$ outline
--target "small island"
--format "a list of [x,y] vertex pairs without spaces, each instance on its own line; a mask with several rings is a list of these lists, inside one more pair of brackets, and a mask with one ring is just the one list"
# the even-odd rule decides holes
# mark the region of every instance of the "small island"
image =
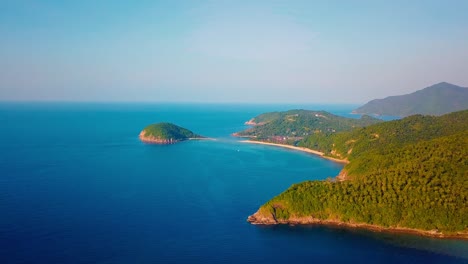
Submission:
[[185,128],[176,125],[171,123],[155,123],[157,124],[152,124],[144,128],[139,135],[140,140],[146,143],[157,144],[172,144],[183,141],[187,140],[196,139],[204,139],[205,137],[198,135],[191,131]]

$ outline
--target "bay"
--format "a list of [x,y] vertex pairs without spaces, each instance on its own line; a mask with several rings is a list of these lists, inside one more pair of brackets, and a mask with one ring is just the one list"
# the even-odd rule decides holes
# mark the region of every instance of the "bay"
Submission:
[[[337,176],[342,165],[305,153],[275,147],[242,143],[229,135],[245,128],[244,122],[259,113],[300,108],[315,110],[325,110],[348,117],[354,105],[280,105],[105,103],[1,103],[0,108],[0,213],[0,263],[272,263],[338,263],[343,262],[376,263],[468,263],[468,245],[466,241],[428,238],[411,235],[382,233],[315,226],[282,226],[266,227],[250,225],[246,220],[259,206],[295,183]],[[148,124],[163,121],[172,122],[202,135],[215,138],[215,141],[190,141],[168,146],[146,145],[137,140],[140,130]]]

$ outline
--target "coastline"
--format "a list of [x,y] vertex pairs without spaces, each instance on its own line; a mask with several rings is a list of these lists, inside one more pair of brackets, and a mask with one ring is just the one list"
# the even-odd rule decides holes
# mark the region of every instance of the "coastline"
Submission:
[[[344,222],[339,220],[327,219],[324,220],[311,217],[292,217],[286,220],[278,219],[270,213],[266,215],[260,211],[262,211],[262,207],[252,215],[248,216],[247,222],[256,225],[318,225],[332,227],[351,229],[361,229],[376,232],[380,232],[398,234],[409,234],[444,239],[455,239],[468,240],[468,232],[460,232],[452,234],[446,234],[442,233],[437,230],[426,230],[402,227],[387,227],[364,223],[360,223]],[[250,140],[242,140],[241,143],[247,143],[265,145],[280,147],[304,152],[312,154],[340,163],[348,164],[349,160],[342,160],[325,156],[324,153],[303,147],[298,147],[289,145],[258,141]],[[347,172],[343,169],[336,178],[339,181],[343,181],[347,180]]]
[[145,130],[144,130],[140,132],[139,137],[140,140],[145,143],[152,144],[166,145],[178,143],[183,141],[192,140],[217,140],[213,138],[209,138],[201,136],[192,138],[175,139],[174,141],[171,137],[171,139],[165,139],[157,138],[153,136],[147,136]]
[[323,152],[321,152],[307,148],[294,146],[283,144],[273,143],[260,141],[250,140],[242,140],[238,142],[247,143],[256,144],[273,146],[291,149],[316,155],[321,157],[325,159],[331,160],[335,162],[340,163],[348,164],[349,162],[348,160],[344,160],[331,157],[325,156]]
[[195,138],[189,138],[186,140],[214,140],[212,141],[218,140],[214,138],[202,137],[197,137]]
[[337,227],[351,229],[362,229],[374,232],[396,233],[420,235],[421,236],[439,238],[447,238],[445,239],[453,238],[457,239],[468,240],[468,234],[467,232],[451,234],[443,234],[436,230],[425,230],[400,227],[386,227],[363,223],[354,223],[344,222],[337,220],[331,220],[327,219],[323,220],[310,217],[305,217],[291,218],[287,220],[276,219],[273,215],[266,217],[261,215],[260,210],[247,218],[248,222],[255,225],[318,225],[332,227]]
[[179,143],[184,141],[195,140],[211,140],[215,141],[217,139],[213,138],[198,137],[196,138],[189,138],[178,140],[156,139],[158,138],[141,136],[139,138],[143,143],[152,144],[167,145]]

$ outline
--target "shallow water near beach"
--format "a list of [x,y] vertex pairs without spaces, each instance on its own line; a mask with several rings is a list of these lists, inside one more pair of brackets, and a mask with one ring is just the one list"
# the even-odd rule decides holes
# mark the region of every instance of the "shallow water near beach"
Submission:
[[[263,112],[301,108],[328,111],[349,117],[353,106],[302,105],[107,104],[89,103],[1,103],[0,111],[0,191],[0,263],[282,263],[286,262],[305,263],[468,263],[468,242],[459,240],[445,240],[401,234],[377,233],[367,231],[317,226],[254,226],[246,222],[247,216],[255,212],[259,206],[295,183],[337,176],[343,165],[306,153],[269,146],[242,143],[229,135],[245,128],[244,122]],[[172,122],[215,140],[191,141],[165,146],[143,144],[138,139],[139,131],[148,124],[163,121]]]

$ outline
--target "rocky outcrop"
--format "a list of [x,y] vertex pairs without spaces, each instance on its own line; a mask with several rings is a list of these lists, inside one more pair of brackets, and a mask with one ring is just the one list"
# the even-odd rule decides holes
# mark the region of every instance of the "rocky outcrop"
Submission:
[[316,218],[310,217],[291,217],[287,219],[277,219],[275,215],[273,213],[267,212],[269,213],[263,212],[261,208],[259,211],[252,215],[247,218],[247,221],[251,223],[252,224],[261,225],[265,225],[288,224],[318,224],[326,222],[330,222],[326,220],[324,221]]
[[275,225],[279,224],[298,225],[319,225],[332,226],[344,228],[355,228],[364,229],[376,232],[403,233],[414,234],[431,237],[443,238],[447,238],[468,239],[468,232],[458,232],[451,234],[446,234],[442,233],[438,230],[424,230],[401,227],[386,227],[362,223],[346,222],[333,219],[318,219],[311,216],[297,217],[290,217],[287,219],[277,219],[273,213],[267,212],[262,208],[254,214],[248,217],[247,221],[255,225]]
[[344,169],[342,169],[342,170],[336,178],[339,181],[344,181],[348,179],[348,174],[346,170]]
[[255,118],[253,118],[249,120],[244,123],[245,125],[254,126],[258,126],[266,124],[268,122],[255,122]]
[[244,124],[247,125],[254,126],[258,125],[254,120],[253,118],[251,119],[250,120],[245,122]]
[[180,140],[166,139],[159,138],[149,135],[151,136],[147,136],[145,130],[143,130],[139,135],[139,137],[142,142],[154,144],[159,144],[163,145],[172,144],[182,141]]
[[270,225],[279,224],[277,220],[274,216],[274,215],[270,213],[270,214],[261,213],[260,210],[255,213],[247,218],[247,221],[251,223],[251,224],[266,225]]

